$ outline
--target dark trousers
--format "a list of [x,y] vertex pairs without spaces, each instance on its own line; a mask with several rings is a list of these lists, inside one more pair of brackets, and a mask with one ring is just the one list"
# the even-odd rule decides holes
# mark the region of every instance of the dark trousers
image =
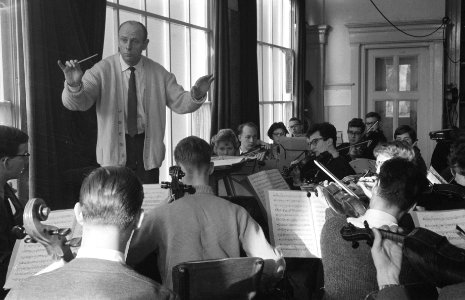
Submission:
[[140,134],[136,134],[133,138],[126,134],[126,157],[127,155],[126,167],[132,169],[142,182],[144,184],[150,184],[159,182],[159,168],[156,168],[148,170],[144,169],[143,155],[144,141],[145,137],[145,133]]

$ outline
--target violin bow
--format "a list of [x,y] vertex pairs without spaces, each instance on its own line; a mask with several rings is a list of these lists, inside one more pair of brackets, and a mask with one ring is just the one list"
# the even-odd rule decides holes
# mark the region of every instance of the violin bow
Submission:
[[316,165],[323,171],[337,184],[342,188],[350,195],[356,198],[357,199],[359,199],[359,197],[351,190],[341,181],[324,166],[319,162],[316,160],[314,160],[315,165]]

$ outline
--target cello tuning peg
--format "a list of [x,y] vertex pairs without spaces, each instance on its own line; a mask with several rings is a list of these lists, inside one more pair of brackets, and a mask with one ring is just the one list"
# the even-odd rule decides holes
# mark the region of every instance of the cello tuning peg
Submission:
[[17,225],[11,229],[11,233],[17,238],[15,239],[24,239],[27,235],[27,234],[24,227]]
[[357,241],[353,241],[352,244],[352,248],[357,249],[359,247],[359,243]]
[[26,237],[24,240],[25,243],[37,243],[37,241],[31,237]]

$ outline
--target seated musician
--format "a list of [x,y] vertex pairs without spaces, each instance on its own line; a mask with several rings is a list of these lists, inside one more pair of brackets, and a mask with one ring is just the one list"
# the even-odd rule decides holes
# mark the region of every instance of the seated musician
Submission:
[[[355,172],[344,157],[339,155],[339,153],[336,149],[337,132],[335,127],[332,124],[326,122],[312,125],[306,134],[310,151],[315,155],[317,160],[321,163],[340,180],[346,176],[355,174]],[[301,174],[304,180],[314,183],[318,183],[325,180],[332,180],[329,176],[322,171],[315,165],[313,160],[310,160],[302,167]]]
[[[359,248],[353,249],[351,243],[342,239],[340,232],[341,228],[349,221],[357,227],[363,228],[366,220],[371,227],[379,227],[383,225],[397,225],[400,218],[409,211],[427,187],[428,183],[426,177],[413,163],[401,158],[393,158],[383,163],[380,170],[378,179],[372,191],[372,195],[367,212],[359,218],[346,218],[345,216],[337,215],[328,208],[326,219],[321,235],[321,250],[324,273],[325,299],[362,299],[370,292],[377,289],[376,278],[376,271],[370,256],[370,248],[366,243],[361,243]],[[402,271],[401,281],[407,283],[416,282],[417,276],[407,263]]]
[[465,135],[462,134],[457,137],[451,146],[450,153],[448,159],[449,167],[444,170],[441,174],[444,179],[450,183],[465,186]]
[[[425,299],[463,299],[465,292],[465,282],[449,285],[442,288],[439,293],[439,297],[431,292],[426,295],[424,289],[413,288],[401,285],[400,276],[402,268],[403,256],[402,246],[397,243],[387,239],[383,239],[377,229],[373,229],[374,236],[374,240],[371,252],[374,264],[376,268],[376,276],[379,290],[373,298],[378,300],[391,299],[402,300]],[[380,229],[389,230],[394,232],[398,231],[394,227],[388,228],[385,226]]]
[[366,144],[358,144],[363,141],[361,140],[365,130],[365,125],[362,119],[358,118],[354,118],[349,121],[347,131],[349,143],[343,143],[337,147],[339,154],[346,157],[349,161],[358,158],[364,157],[364,151],[366,148]]
[[425,162],[421,155],[420,150],[416,145],[418,141],[416,131],[411,127],[407,125],[401,125],[395,130],[394,135],[394,139],[396,140],[403,141],[407,143],[411,146],[412,146],[415,153],[415,160],[418,167],[426,173],[427,171],[426,163]]
[[216,135],[212,137],[211,142],[213,149],[213,153],[218,156],[236,156],[239,148],[239,143],[235,134],[232,129],[220,129]]
[[81,188],[80,202],[76,204],[74,209],[77,221],[83,226],[82,244],[75,259],[56,270],[30,277],[17,288],[10,291],[7,299],[157,299],[174,299],[175,295],[168,289],[137,273],[126,265],[124,259],[124,253],[128,241],[134,229],[138,228],[143,216],[141,207],[144,195],[142,185],[134,173],[129,169],[122,167],[102,167],[93,171],[84,181]]
[[210,162],[210,147],[205,141],[192,135],[180,141],[176,147],[174,153],[175,160],[185,174],[182,183],[194,186],[196,190],[195,194],[187,194],[171,203],[160,206],[147,213],[139,230],[134,235],[129,250],[127,259],[129,264],[137,264],[150,254],[155,251],[163,284],[172,288],[172,268],[181,262],[200,260],[239,257],[242,248],[248,256],[254,256],[270,260],[265,263],[265,274],[274,274],[275,270],[282,271],[284,261],[280,253],[269,244],[266,239],[261,227],[252,218],[245,209],[226,200],[215,196],[208,182],[213,166]]
[[248,122],[240,125],[238,127],[237,133],[240,144],[239,151],[239,155],[253,155],[259,160],[264,160],[266,155],[266,150],[270,149],[270,145],[258,139],[258,127],[252,122]]
[[365,115],[366,135],[366,139],[371,141],[367,146],[364,155],[364,157],[374,160],[373,151],[376,146],[381,143],[385,143],[387,140],[381,128],[382,126],[381,117],[378,113],[374,112],[370,112]]
[[288,124],[289,130],[291,137],[301,137],[305,136],[304,127],[304,126],[300,119],[296,117],[292,117],[291,119],[290,117]]
[[[17,128],[0,125],[0,287],[4,285],[10,257],[16,240],[10,230],[16,225],[22,225],[23,206],[16,197],[14,191],[7,182],[12,179],[18,179],[28,165],[29,152],[27,152],[28,146],[28,135]],[[0,299],[4,296],[4,290],[0,288]],[[13,206],[15,211],[11,210]]]
[[273,143],[269,152],[267,156],[268,159],[273,159],[278,157],[279,155],[280,148],[279,147],[279,138],[284,137],[289,133],[285,126],[282,122],[274,122],[270,127],[267,132],[268,137],[273,141]]

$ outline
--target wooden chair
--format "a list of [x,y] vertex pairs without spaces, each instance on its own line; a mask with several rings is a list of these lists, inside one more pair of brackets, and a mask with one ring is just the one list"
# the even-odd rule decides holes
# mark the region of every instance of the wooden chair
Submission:
[[244,258],[229,258],[212,260],[196,261],[182,263],[175,266],[172,273],[173,279],[173,290],[180,296],[181,300],[193,300],[200,299],[204,300],[219,299],[252,299],[256,294],[263,269],[264,262],[261,258],[253,257],[246,257]]

